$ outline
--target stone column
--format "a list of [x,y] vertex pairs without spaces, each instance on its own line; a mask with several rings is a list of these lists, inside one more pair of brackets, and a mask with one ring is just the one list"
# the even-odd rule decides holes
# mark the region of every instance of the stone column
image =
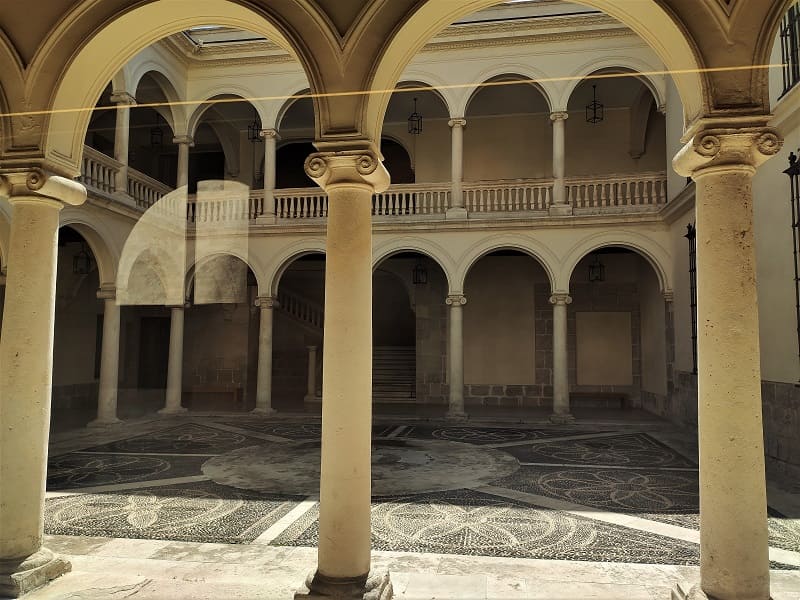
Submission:
[[549,300],[553,307],[553,413],[549,419],[555,423],[570,423],[575,420],[570,411],[568,363],[568,355],[567,308],[573,299],[566,293],[553,293]]
[[275,210],[275,200],[274,196],[276,181],[276,144],[280,137],[276,129],[266,129],[261,131],[261,135],[265,143],[264,184],[264,203],[263,214],[257,218],[259,223],[272,224],[276,223]]
[[185,305],[171,306],[170,336],[166,398],[165,407],[158,412],[162,414],[177,414],[184,413],[187,409],[182,406],[183,349],[184,337],[184,319]]
[[307,387],[307,391],[305,399],[306,402],[314,402],[316,399],[316,376],[317,354],[317,346],[308,346]]
[[446,300],[446,304],[450,306],[449,317],[448,377],[449,389],[449,406],[447,417],[453,419],[463,419],[467,416],[464,407],[464,381],[463,358],[463,307],[467,302],[465,297],[460,294],[450,294]]
[[451,169],[452,195],[451,205],[447,211],[446,218],[463,219],[467,217],[467,212],[464,206],[463,187],[463,130],[466,125],[466,120],[463,118],[453,118],[448,123],[452,131],[452,149],[451,153],[452,161]]
[[769,568],[767,514],[762,416],[758,310],[753,222],[752,179],[758,166],[779,151],[783,144],[776,131],[763,125],[766,119],[752,127],[704,124],[689,132],[687,145],[674,158],[675,171],[696,180],[698,345],[698,396],[701,564],[701,582],[690,597],[720,600],[769,600]]
[[389,178],[374,147],[361,150],[350,149],[313,154],[306,161],[306,173],[329,194],[325,289],[322,426],[322,449],[320,498],[318,568],[306,581],[307,590],[300,591],[295,598],[362,598],[389,599],[392,593],[388,574],[371,573],[370,540],[372,380],[372,195],[388,188]]
[[115,185],[115,192],[120,195],[128,196],[129,143],[130,107],[136,104],[136,99],[130,94],[124,91],[116,91],[112,93],[110,100],[117,105],[116,117],[114,153],[114,158],[122,165],[117,173]]
[[566,121],[570,115],[564,111],[550,113],[550,118],[553,124],[553,173],[554,183],[552,204],[550,208],[550,214],[555,216],[572,215],[572,207],[567,202],[565,182],[565,162],[566,158],[565,149],[565,133]]
[[43,518],[50,418],[59,212],[64,204],[79,205],[85,201],[86,189],[77,182],[36,169],[20,173],[10,173],[0,178],[0,195],[8,197],[12,208],[6,292],[0,349],[0,420],[2,427],[0,447],[0,596],[17,597],[70,570],[69,564],[43,547]]
[[190,148],[194,146],[194,141],[191,136],[185,135],[183,136],[178,136],[173,139],[173,143],[178,144],[178,162],[176,184],[177,188],[188,185],[189,179],[189,156]]
[[116,289],[100,289],[97,294],[98,298],[104,300],[103,335],[102,340],[100,374],[97,418],[88,425],[92,426],[104,426],[120,422],[117,415],[119,367],[120,319],[120,308],[116,301]]
[[277,304],[277,299],[269,296],[262,296],[256,299],[255,303],[260,309],[257,383],[256,400],[256,406],[252,412],[267,415],[277,412],[271,406],[272,390],[272,364],[273,342],[273,312]]

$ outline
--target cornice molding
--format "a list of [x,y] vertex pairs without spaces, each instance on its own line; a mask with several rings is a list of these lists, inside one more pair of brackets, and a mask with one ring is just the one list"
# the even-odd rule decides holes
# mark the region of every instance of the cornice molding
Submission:
[[577,27],[601,27],[616,26],[622,28],[626,27],[619,22],[606,14],[590,15],[563,16],[547,18],[542,17],[492,23],[475,23],[455,24],[448,27],[436,36],[434,40],[443,38],[458,37],[469,35],[492,35],[500,33],[504,34],[540,30],[549,30],[561,28],[573,29]]
[[446,42],[433,42],[422,48],[421,53],[478,48],[511,46],[570,41],[579,41],[591,39],[607,39],[627,37],[636,37],[635,33],[628,29],[605,29],[603,30],[594,30],[562,32],[522,36],[503,37],[494,39],[484,38]]

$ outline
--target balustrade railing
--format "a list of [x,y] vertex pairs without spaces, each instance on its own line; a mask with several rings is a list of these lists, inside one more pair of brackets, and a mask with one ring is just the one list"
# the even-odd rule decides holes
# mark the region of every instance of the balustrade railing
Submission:
[[321,305],[299,295],[282,289],[278,294],[278,299],[279,309],[296,319],[315,329],[322,330],[324,322],[324,309]]
[[550,180],[502,180],[496,181],[463,183],[463,190],[466,211],[473,213],[546,211],[551,204],[552,200],[554,182]]
[[618,207],[657,207],[667,203],[667,179],[665,173],[651,173],[647,174],[609,176],[601,177],[595,176],[583,178],[570,178],[566,180],[566,193],[567,201],[575,210],[588,209],[608,209]]
[[144,174],[130,168],[128,172],[127,192],[133,199],[138,207],[145,210],[152,206],[164,196],[174,189]]
[[275,205],[275,216],[279,219],[302,219],[327,217],[328,211],[328,198],[326,193],[318,188],[295,188],[291,189],[282,189],[274,191]]
[[115,192],[117,174],[123,165],[114,159],[90,147],[86,146],[84,150],[82,162],[82,173],[79,179],[83,184],[96,190],[109,194]]
[[386,191],[373,196],[372,214],[378,216],[425,215],[444,214],[450,205],[451,187],[449,183],[434,183],[430,184],[406,184],[390,186]]

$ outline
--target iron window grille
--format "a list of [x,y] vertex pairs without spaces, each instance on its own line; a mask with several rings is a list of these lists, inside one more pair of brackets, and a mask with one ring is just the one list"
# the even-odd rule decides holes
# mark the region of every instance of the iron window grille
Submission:
[[800,80],[800,6],[794,3],[789,9],[781,24],[780,32],[783,72],[783,95],[790,91]]
[[698,333],[697,318],[697,288],[696,265],[696,226],[693,224],[687,224],[687,232],[685,236],[689,243],[689,269],[690,291],[690,305],[692,334],[691,338],[692,342],[693,373],[697,375],[698,367],[697,344]]

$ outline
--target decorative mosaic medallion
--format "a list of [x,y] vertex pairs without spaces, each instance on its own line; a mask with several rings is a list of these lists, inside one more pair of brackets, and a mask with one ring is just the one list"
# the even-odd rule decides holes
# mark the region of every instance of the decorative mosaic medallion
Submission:
[[[448,490],[484,485],[496,479],[510,475],[518,469],[519,465],[516,459],[506,453],[489,448],[454,442],[434,440],[385,440],[373,441],[372,464],[373,496],[390,496]],[[282,445],[260,446],[239,449],[209,460],[202,467],[203,473],[217,483],[231,487],[273,494],[317,494],[319,490],[320,464],[320,443],[315,441]]]

